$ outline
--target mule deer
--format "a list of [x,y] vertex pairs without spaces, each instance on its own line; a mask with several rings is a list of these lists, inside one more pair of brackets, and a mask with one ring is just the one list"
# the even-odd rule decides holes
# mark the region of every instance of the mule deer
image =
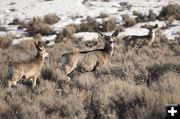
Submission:
[[44,58],[48,56],[48,53],[47,53],[45,48],[39,40],[38,44],[37,45],[34,41],[34,43],[38,52],[37,53],[36,57],[34,59],[27,61],[15,62],[9,63],[8,70],[10,74],[12,77],[12,79],[8,81],[8,85],[9,87],[13,85],[16,85],[17,81],[18,81],[23,77],[27,79],[28,79],[32,80],[33,84],[33,89],[36,85],[36,80],[40,73],[44,62]]
[[155,40],[155,33],[158,29],[158,24],[154,25],[156,26],[150,26],[152,27],[145,26],[145,29],[146,27],[149,31],[149,34],[147,35],[142,36],[130,35],[123,38],[123,44],[125,48],[125,49],[127,52],[129,48],[136,47],[140,47],[144,45],[146,45],[151,46],[152,44]]
[[[64,72],[66,76],[72,72],[75,68],[79,69],[82,72],[88,72],[97,70],[98,71],[104,66],[108,63],[109,60],[113,53],[113,48],[114,46],[113,41],[116,36],[118,36],[119,32],[119,30],[117,30],[110,36],[108,36],[102,33],[98,32],[100,38],[104,39],[105,41],[105,45],[103,49],[99,49],[93,50],[88,51],[74,52],[67,53],[62,55],[61,59],[62,65],[62,69]],[[70,79],[69,76],[68,79]]]

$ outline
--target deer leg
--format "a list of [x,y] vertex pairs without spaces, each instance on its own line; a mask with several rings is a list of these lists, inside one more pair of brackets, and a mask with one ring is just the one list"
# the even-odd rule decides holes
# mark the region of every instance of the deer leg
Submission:
[[31,79],[33,83],[32,87],[35,88],[36,86],[36,79],[38,78],[31,78]]
[[74,63],[71,67],[71,65],[65,65],[64,68],[64,72],[66,76],[67,79],[70,80],[70,77],[68,75],[75,69],[76,65]]
[[8,87],[12,87],[10,86],[15,85],[17,84],[17,80],[18,82],[22,77],[24,75],[13,75],[12,78],[12,80],[8,81]]

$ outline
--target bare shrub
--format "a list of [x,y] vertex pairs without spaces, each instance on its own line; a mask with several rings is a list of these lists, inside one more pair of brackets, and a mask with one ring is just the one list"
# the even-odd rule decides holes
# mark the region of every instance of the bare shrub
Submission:
[[100,24],[100,23],[96,21],[97,20],[91,17],[87,17],[86,19],[81,21],[81,23],[79,27],[81,27],[75,32],[82,32],[80,31],[87,32],[92,32],[96,30],[97,32],[99,30]]
[[54,24],[58,22],[60,20],[59,16],[56,15],[58,14],[53,13],[51,14],[45,15],[43,21],[44,19],[44,23],[50,24]]
[[28,27],[27,26],[27,25],[24,20],[21,20],[17,18],[16,18],[10,23],[8,24],[11,25],[19,25],[18,28],[20,29]]
[[0,31],[2,31],[6,30],[6,28],[2,26],[1,21],[0,19]]
[[116,20],[116,18],[113,17],[109,18],[106,22],[105,20],[102,24],[102,30],[100,31],[111,31],[116,29],[116,23],[117,25]]
[[17,44],[13,46],[19,49],[23,49],[34,50],[35,46],[34,48],[34,41],[36,40],[24,40],[22,41],[18,44]]
[[75,33],[77,29],[75,28],[77,28],[75,24],[72,24],[65,26],[59,34],[58,33],[56,39],[59,41],[61,41],[65,38],[72,38],[74,33]]
[[54,34],[54,32],[50,26],[49,24],[43,22],[43,20],[39,17],[34,17],[32,21],[31,20],[27,27],[27,31],[30,35],[34,35],[33,36],[37,34],[46,35],[50,35]]
[[159,19],[166,20],[171,16],[176,19],[179,20],[180,20],[180,13],[179,15],[180,11],[180,5],[176,4],[170,4],[162,8],[159,15]]
[[133,26],[136,22],[133,18],[131,18],[127,15],[122,15],[123,21],[124,21],[124,25],[125,27],[129,27]]
[[99,16],[99,18],[107,18],[109,15],[106,13],[101,12]]
[[133,10],[133,15],[137,16],[136,20],[137,24],[139,22],[145,22],[152,21],[156,20],[158,16],[152,11],[154,10],[149,10],[149,13],[147,15],[143,15],[143,14],[135,10],[134,12]]
[[6,36],[0,36],[0,48],[5,49],[12,45],[13,40],[13,36],[9,35],[4,35]]
[[[36,54],[35,47],[31,46],[31,41],[25,41],[16,45],[10,46],[4,50],[0,49],[0,96],[0,118],[4,119],[11,118],[24,118],[29,119],[36,118],[40,119],[49,118],[69,118],[90,119],[94,118],[109,119],[127,118],[150,119],[165,118],[164,105],[168,103],[180,103],[180,92],[178,92],[180,83],[179,79],[180,71],[180,59],[179,51],[180,51],[178,38],[174,41],[170,41],[162,36],[159,36],[159,40],[150,47],[146,47],[136,50],[131,50],[125,54],[123,52],[123,46],[120,39],[119,43],[115,43],[114,54],[109,62],[108,67],[97,72],[93,72],[81,73],[77,71],[73,72],[73,76],[71,81],[68,81],[63,77],[64,75],[60,68],[61,64],[60,60],[60,56],[66,52],[70,52],[77,48],[81,51],[88,49],[82,42],[72,42],[66,38],[68,42],[61,42],[57,43],[52,47],[47,48],[50,58],[46,59],[42,71],[37,83],[37,88],[33,89],[25,85],[25,81],[20,82],[17,86],[9,89],[3,88],[8,78],[8,73],[7,62],[12,60],[15,61],[19,61],[24,59],[28,59]],[[104,47],[103,41],[98,40],[96,45],[92,42],[94,49]],[[76,30],[76,27],[72,28]]]

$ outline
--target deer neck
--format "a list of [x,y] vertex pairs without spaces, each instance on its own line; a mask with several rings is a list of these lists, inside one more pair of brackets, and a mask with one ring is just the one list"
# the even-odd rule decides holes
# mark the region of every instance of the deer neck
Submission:
[[111,56],[112,56],[114,48],[114,46],[113,42],[111,43],[107,43],[106,41],[104,49],[105,53],[106,52]]
[[155,32],[151,33],[149,33],[149,35],[151,38],[149,43],[148,44],[149,46],[154,42],[155,38]]
[[38,52],[36,56],[36,59],[38,63],[40,66],[41,68],[44,62],[44,58],[42,53]]

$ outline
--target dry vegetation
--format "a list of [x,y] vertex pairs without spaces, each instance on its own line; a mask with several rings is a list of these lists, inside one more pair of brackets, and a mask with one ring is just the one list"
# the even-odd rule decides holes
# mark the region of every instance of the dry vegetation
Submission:
[[[0,75],[1,84],[0,103],[0,118],[5,119],[19,118],[22,119],[32,119],[39,118],[37,119],[54,118],[85,118],[90,119],[94,118],[97,119],[102,118],[106,119],[110,118],[113,119],[120,118],[125,119],[130,118],[141,119],[164,118],[165,115],[164,110],[164,105],[168,103],[180,103],[180,97],[179,88],[180,82],[179,78],[180,76],[180,45],[178,41],[169,41],[163,37],[159,37],[160,40],[154,43],[152,47],[144,47],[138,50],[132,50],[124,55],[121,42],[117,42],[115,46],[115,52],[107,68],[99,72],[91,72],[85,73],[73,72],[73,79],[69,82],[65,80],[60,69],[61,62],[59,58],[63,53],[71,51],[76,47],[80,50],[89,49],[81,42],[76,43],[72,42],[62,42],[58,43],[53,47],[47,49],[50,55],[48,59],[46,59],[41,75],[38,79],[36,89],[31,89],[31,83],[25,80],[20,81],[17,86],[9,89],[5,88],[6,83],[9,78],[7,68],[7,61],[23,60],[31,58],[36,54],[36,51],[32,41],[25,41],[20,44],[8,47],[4,50],[0,49],[0,56],[1,60],[0,67],[1,70]],[[98,41],[97,48],[103,47],[102,41]]]
[[105,32],[112,31],[118,29],[121,31],[125,30],[123,29],[125,28],[121,25],[117,24],[116,19],[117,18],[111,17],[106,20],[103,20],[102,23],[96,21],[96,19],[91,17],[87,17],[84,21],[83,19],[80,24],[70,24],[64,27],[62,31],[58,34],[57,35],[56,41],[61,41],[65,38],[71,38],[76,39],[72,37],[74,33],[83,32],[97,32],[95,31]]
[[167,20],[170,18],[168,17],[173,17],[175,19],[180,20],[180,5],[176,4],[170,4],[167,6],[163,7],[161,11],[160,10],[160,15],[159,16],[161,20]]
[[0,36],[0,48],[5,49],[11,45],[12,45],[13,37],[13,36],[6,34],[8,35]]
[[[180,102],[180,49],[180,38],[174,41],[170,41],[162,36],[160,35],[151,47],[145,46],[140,49],[131,49],[128,53],[124,53],[124,49],[122,45],[121,38],[118,38],[115,47],[114,54],[106,68],[98,72],[94,72],[80,73],[76,71],[73,72],[71,81],[66,81],[64,76],[60,68],[61,64],[60,60],[60,56],[65,53],[78,49],[79,51],[88,50],[93,47],[93,49],[102,48],[104,44],[102,40],[98,40],[83,42],[79,39],[74,39],[73,34],[78,32],[111,31],[118,29],[122,31],[124,27],[128,27],[133,25],[138,22],[145,22],[145,19],[151,20],[155,19],[150,17],[153,11],[150,11],[146,18],[141,14],[134,10],[135,15],[139,16],[138,19],[133,19],[126,15],[123,16],[124,22],[123,26],[117,24],[115,18],[109,18],[101,23],[97,22],[94,18],[89,17],[86,19],[81,21],[81,24],[71,24],[67,26],[58,34],[57,39],[58,42],[53,46],[46,49],[49,54],[49,58],[45,59],[45,63],[37,82],[37,87],[34,89],[31,88],[32,83],[24,79],[18,82],[18,84],[12,88],[7,88],[7,82],[10,78],[7,65],[9,61],[20,61],[33,58],[36,54],[36,50],[34,44],[34,40],[29,40],[21,42],[20,44],[12,45],[12,38],[8,36],[0,37],[0,115],[0,119],[81,119],[160,119],[165,117],[165,104],[169,103],[172,104]],[[56,23],[59,19],[56,15],[52,14],[46,16],[42,19],[37,17],[28,23],[16,19],[11,23],[22,26],[21,28],[27,28],[28,33],[33,36],[42,35],[49,35],[54,33],[50,25]],[[108,17],[104,14],[100,14],[101,18]],[[122,6],[126,6],[128,3],[121,3]],[[43,0],[47,2],[51,0]],[[88,0],[84,0],[85,3]],[[163,16],[162,13],[159,15]]]
[[8,24],[11,25],[19,25],[18,27],[19,29],[23,29],[23,28],[27,29],[26,31],[30,34],[28,35],[35,36],[38,34],[40,34],[44,36],[55,34],[55,33],[52,28],[51,25],[56,23],[61,19],[56,15],[58,14],[53,13],[52,14],[48,14],[43,17],[44,18],[36,17],[35,17],[30,21],[26,23],[24,20],[19,20],[21,19],[16,18],[10,23]]

